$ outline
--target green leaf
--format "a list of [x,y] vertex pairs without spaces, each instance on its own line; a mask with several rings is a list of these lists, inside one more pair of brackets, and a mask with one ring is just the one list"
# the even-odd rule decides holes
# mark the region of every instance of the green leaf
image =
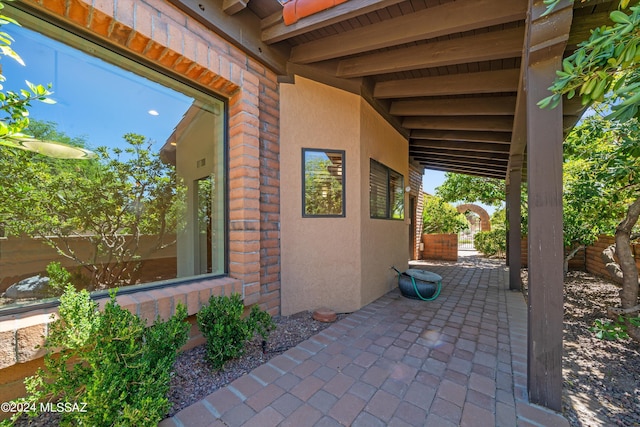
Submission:
[[572,63],[569,59],[570,58],[565,58],[567,59],[564,59],[562,64],[563,66],[563,70],[567,73],[569,74],[573,72],[574,68],[573,64]]
[[631,22],[628,15],[621,11],[617,10],[614,11],[610,13],[610,18],[614,23],[623,24],[627,24],[631,23]]
[[603,95],[607,86],[608,86],[608,81],[609,80],[605,79],[599,82],[594,89],[592,95],[591,93],[591,98],[595,100],[596,100],[600,99]]
[[552,95],[540,100],[537,104],[537,106],[542,109],[544,109],[548,107],[552,101],[553,95]]

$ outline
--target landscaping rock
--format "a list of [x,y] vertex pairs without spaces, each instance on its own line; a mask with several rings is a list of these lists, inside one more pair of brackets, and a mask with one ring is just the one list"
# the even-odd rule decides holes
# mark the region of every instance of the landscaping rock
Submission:
[[337,315],[335,311],[323,307],[318,309],[313,312],[313,319],[322,322],[330,323],[335,321],[337,319]]
[[51,297],[51,289],[49,285],[49,277],[37,275],[22,280],[10,286],[5,292],[4,298],[17,299],[36,298],[37,299]]

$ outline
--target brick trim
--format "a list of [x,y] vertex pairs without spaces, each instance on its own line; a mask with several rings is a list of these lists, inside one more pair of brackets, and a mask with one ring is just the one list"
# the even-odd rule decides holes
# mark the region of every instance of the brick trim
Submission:
[[[242,281],[231,278],[219,278],[217,279],[205,279],[201,281],[164,288],[153,289],[117,296],[117,301],[120,306],[146,320],[148,325],[152,324],[158,316],[165,320],[175,313],[176,306],[180,303],[186,305],[188,314],[195,315],[208,301],[211,296],[230,295],[242,292]],[[58,310],[56,308],[34,310],[29,312],[3,317],[0,321],[0,369],[37,359],[44,356],[44,350],[40,348],[44,343],[44,339],[48,331],[49,324],[55,320]],[[103,308],[109,297],[104,297],[97,300],[99,307]]]

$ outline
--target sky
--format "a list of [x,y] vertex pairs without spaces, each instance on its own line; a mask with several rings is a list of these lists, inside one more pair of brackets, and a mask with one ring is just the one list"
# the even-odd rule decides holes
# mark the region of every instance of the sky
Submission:
[[122,137],[126,133],[132,132],[144,135],[155,143],[158,149],[164,144],[193,101],[190,97],[119,68],[95,57],[81,52],[26,28],[14,26],[11,30],[15,40],[13,47],[27,64],[23,66],[17,62],[9,59],[2,61],[2,72],[7,78],[5,89],[16,91],[27,86],[25,81],[44,85],[51,83],[53,87],[52,99],[57,102],[53,105],[36,102],[31,103],[30,118],[57,123],[57,130],[71,137],[86,137],[87,148],[94,149],[99,146],[126,147],[126,143]]
[[[443,183],[445,179],[445,172],[430,170],[426,169],[422,179],[423,187],[423,191],[430,194],[435,195],[435,189]],[[476,205],[480,206],[485,209],[490,216],[495,212],[496,208],[477,202]],[[451,204],[455,205],[454,206],[463,202],[455,202]]]

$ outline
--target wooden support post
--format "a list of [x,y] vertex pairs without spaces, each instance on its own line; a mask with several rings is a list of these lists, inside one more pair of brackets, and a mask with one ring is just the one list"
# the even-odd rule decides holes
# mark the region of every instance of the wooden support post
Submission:
[[561,67],[561,56],[529,64],[526,75],[528,88],[527,109],[528,219],[528,386],[530,402],[561,412],[562,380],[563,308],[563,243],[562,200],[562,108],[541,110],[535,103],[549,94],[548,89],[555,77],[555,71]]
[[521,188],[521,182],[522,170],[511,170],[510,177],[509,190],[507,194],[508,236],[507,249],[508,247],[509,287],[512,290],[521,290],[522,285],[520,273],[521,269]]

